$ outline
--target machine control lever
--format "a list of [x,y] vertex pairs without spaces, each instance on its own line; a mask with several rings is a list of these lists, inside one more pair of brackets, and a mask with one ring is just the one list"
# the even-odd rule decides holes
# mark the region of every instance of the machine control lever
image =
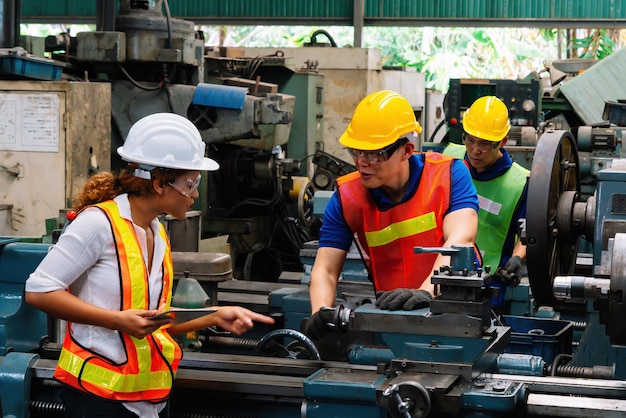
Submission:
[[383,393],[383,396],[388,397],[393,397],[396,403],[396,407],[398,412],[403,415],[407,418],[412,418],[409,412],[412,408],[413,404],[410,399],[402,399],[399,393],[399,386],[395,384],[391,384]]
[[352,311],[348,308],[346,308],[342,305],[336,307],[321,307],[320,310],[323,311],[333,312],[334,313],[332,322],[327,322],[325,325],[330,329],[340,332],[344,332],[348,330],[350,316]]
[[427,253],[438,253],[451,257],[451,270],[458,271],[476,271],[477,269],[474,260],[474,247],[471,245],[456,246],[454,245],[450,247],[414,247],[414,254]]

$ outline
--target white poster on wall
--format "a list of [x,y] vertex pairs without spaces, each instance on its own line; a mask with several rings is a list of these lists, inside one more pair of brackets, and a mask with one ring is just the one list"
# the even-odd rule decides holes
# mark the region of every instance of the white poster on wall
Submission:
[[9,93],[0,95],[0,150],[12,151],[59,152],[59,97],[55,94],[24,94]]

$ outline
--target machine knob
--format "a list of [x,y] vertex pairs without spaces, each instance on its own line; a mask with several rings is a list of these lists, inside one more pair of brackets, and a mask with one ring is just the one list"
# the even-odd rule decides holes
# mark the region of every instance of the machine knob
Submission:
[[332,177],[330,173],[326,171],[321,169],[317,169],[314,174],[313,182],[317,189],[323,190],[327,190],[332,184]]
[[535,102],[529,99],[525,100],[524,100],[522,104],[522,109],[526,112],[532,112],[534,111],[536,107]]

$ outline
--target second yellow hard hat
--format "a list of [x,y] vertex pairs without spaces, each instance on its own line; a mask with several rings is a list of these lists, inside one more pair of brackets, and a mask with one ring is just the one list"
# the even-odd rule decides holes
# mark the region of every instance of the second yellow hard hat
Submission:
[[462,122],[463,128],[466,133],[476,138],[494,142],[499,142],[507,135],[510,129],[510,125],[507,106],[500,99],[494,96],[484,96],[477,99],[464,114]]

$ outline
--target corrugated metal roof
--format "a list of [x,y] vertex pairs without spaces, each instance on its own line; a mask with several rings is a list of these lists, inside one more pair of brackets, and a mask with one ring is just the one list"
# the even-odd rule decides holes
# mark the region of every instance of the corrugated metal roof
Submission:
[[283,0],[260,1],[224,0],[217,1],[196,0],[170,1],[171,12],[179,11],[181,16],[215,16],[252,18],[257,17],[297,17],[311,17],[309,18],[336,16],[347,18],[352,16],[352,1],[340,0],[325,0],[305,1]]
[[425,20],[432,19],[437,22],[457,21],[461,26],[463,20],[468,20],[474,26],[482,22],[486,26],[497,21],[502,21],[511,26],[545,26],[546,21],[559,22],[566,21],[574,25],[585,26],[584,22],[593,22],[597,24],[603,21],[607,25],[611,27],[613,22],[621,21],[622,27],[626,18],[626,0],[599,1],[595,0],[495,0],[488,1],[464,0],[417,1],[408,0],[366,1],[365,14],[365,20],[375,21],[376,18],[385,19],[396,18],[402,20]]
[[576,113],[586,125],[592,125],[603,121],[603,112],[606,100],[614,102],[626,98],[626,74],[624,70],[626,66],[626,48],[622,48],[589,68],[581,74],[564,83],[559,90],[572,106]]
[[[427,1],[420,0],[364,0],[364,25],[393,24],[400,26],[409,26],[421,23],[455,26],[483,24],[487,26],[504,22],[508,26],[545,26],[547,22],[568,22],[573,26],[586,27],[585,22],[603,27],[616,26],[626,26],[626,0],[599,1],[595,0],[450,0]],[[225,22],[247,24],[263,22],[277,25],[295,21],[304,25],[315,25],[330,21],[351,25],[353,21],[354,0],[169,0],[172,16],[192,20],[198,23],[210,23],[221,24]],[[39,0],[22,0],[22,19],[27,22],[48,21],[60,18],[69,24],[74,19],[84,19],[95,18],[97,2],[81,0],[60,0],[44,2]]]

